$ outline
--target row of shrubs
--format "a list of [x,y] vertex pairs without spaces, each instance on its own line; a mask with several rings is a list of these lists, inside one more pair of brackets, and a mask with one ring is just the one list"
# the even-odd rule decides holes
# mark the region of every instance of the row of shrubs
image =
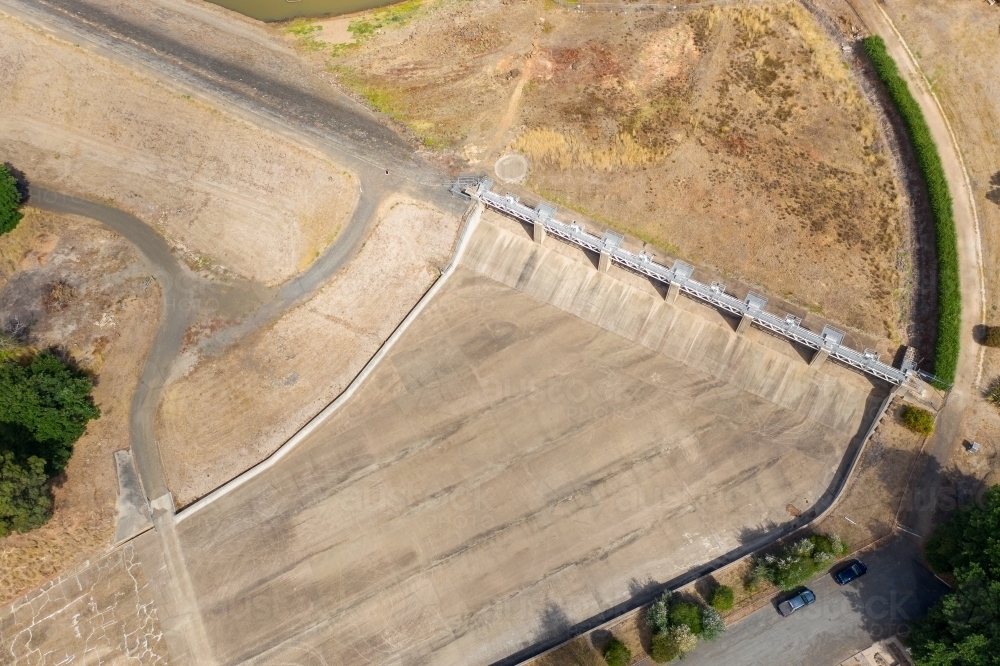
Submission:
[[938,270],[938,321],[934,360],[934,373],[940,381],[949,385],[954,382],[960,345],[961,317],[961,300],[956,229],[953,217],[952,200],[939,154],[919,105],[913,97],[906,82],[900,75],[895,62],[888,53],[884,41],[880,36],[872,35],[863,40],[864,49],[900,114],[911,142],[918,165],[926,185],[934,223]]
[[836,559],[846,556],[850,551],[849,546],[837,535],[813,535],[795,542],[776,554],[768,554],[755,557],[750,575],[746,582],[748,592],[755,593],[767,581],[782,590],[792,590],[806,583],[823,569],[831,565]]

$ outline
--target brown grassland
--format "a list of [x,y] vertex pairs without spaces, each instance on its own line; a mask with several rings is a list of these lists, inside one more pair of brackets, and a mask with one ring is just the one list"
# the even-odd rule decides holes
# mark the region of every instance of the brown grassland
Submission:
[[330,46],[319,29],[299,41],[368,103],[407,127],[429,147],[464,157],[475,171],[489,172],[497,156],[513,150],[526,155],[531,167],[525,186],[604,225],[620,229],[660,250],[715,268],[849,326],[893,341],[905,342],[908,316],[910,248],[905,193],[897,183],[892,147],[846,57],[799,3],[667,13],[618,14],[568,11],[553,3],[500,0],[471,3],[442,0],[358,15],[348,25],[356,40]]

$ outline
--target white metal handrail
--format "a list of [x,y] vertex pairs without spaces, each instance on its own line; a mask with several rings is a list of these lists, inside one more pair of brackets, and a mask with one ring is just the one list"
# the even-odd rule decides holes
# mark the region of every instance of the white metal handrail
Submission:
[[878,354],[870,350],[859,351],[842,344],[845,333],[827,325],[820,334],[801,326],[801,320],[789,314],[783,318],[762,309],[767,300],[752,292],[744,301],[725,293],[725,287],[718,283],[707,285],[691,278],[693,267],[679,260],[670,268],[657,263],[646,253],[637,254],[620,248],[620,236],[607,234],[602,238],[589,233],[578,224],[561,222],[554,218],[555,207],[545,202],[533,208],[521,203],[516,196],[499,194],[492,191],[493,181],[486,177],[479,182],[472,195],[487,206],[513,218],[532,224],[542,224],[547,232],[593,252],[606,254],[613,262],[669,285],[676,284],[680,291],[735,315],[749,317],[753,324],[812,349],[825,350],[831,358],[896,385],[906,383],[914,373],[912,369],[901,370],[879,361]]

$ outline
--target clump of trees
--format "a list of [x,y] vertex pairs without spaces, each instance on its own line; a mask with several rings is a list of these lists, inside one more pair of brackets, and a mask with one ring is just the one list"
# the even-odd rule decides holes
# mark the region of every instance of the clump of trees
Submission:
[[608,666],[630,666],[632,659],[632,655],[630,650],[622,641],[615,637],[612,637],[605,647],[602,653],[605,660]]
[[84,432],[88,421],[99,417],[99,411],[92,401],[92,380],[82,372],[63,361],[59,356],[47,351],[35,353],[23,349],[20,355],[7,354],[0,358],[0,538],[14,531],[23,532],[39,527],[48,520],[52,503],[48,479],[62,473],[71,457],[74,444]]
[[960,510],[938,528],[926,544],[925,551],[928,562],[936,572],[953,574],[956,584],[923,619],[913,624],[907,640],[917,666],[983,666],[995,664],[1000,653],[1000,486],[994,486],[987,491],[979,504]]
[[914,432],[925,436],[931,434],[934,429],[934,416],[927,410],[910,405],[906,405],[901,411],[900,416],[901,420],[905,427]]
[[938,318],[936,342],[934,354],[934,373],[945,386],[953,384],[957,367],[961,335],[961,299],[958,263],[957,236],[953,217],[952,200],[941,160],[927,123],[919,105],[913,97],[905,80],[900,74],[895,62],[888,52],[884,40],[877,34],[863,39],[863,46],[876,72],[901,116],[917,162],[927,188],[934,225],[936,250],[938,262]]
[[800,586],[812,579],[816,574],[839,558],[847,555],[849,551],[847,544],[837,535],[813,535],[795,542],[777,554],[768,554],[755,558],[747,588],[757,590],[764,581],[769,582],[782,590],[791,590]]
[[5,165],[0,164],[0,235],[7,233],[14,229],[23,216],[18,210],[22,201],[21,195],[18,189],[16,180]]
[[725,630],[725,624],[718,612],[713,608],[680,598],[666,590],[647,610],[647,623],[653,634],[651,645],[651,656],[656,663],[667,663],[683,656],[695,648],[699,639],[711,641],[719,637]]

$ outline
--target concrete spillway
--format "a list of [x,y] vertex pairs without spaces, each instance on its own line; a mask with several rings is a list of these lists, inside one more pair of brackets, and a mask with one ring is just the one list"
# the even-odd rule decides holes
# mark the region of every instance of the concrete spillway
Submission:
[[851,382],[847,372],[838,373],[844,381],[835,381],[811,368],[799,358],[776,350],[750,337],[738,335],[708,309],[689,302],[688,307],[672,304],[547,248],[491,224],[482,224],[473,237],[463,261],[464,265],[481,274],[534,297],[727,383],[836,429],[848,429],[859,420],[863,405],[856,402],[856,387],[848,388],[848,383],[868,383],[857,374]]

